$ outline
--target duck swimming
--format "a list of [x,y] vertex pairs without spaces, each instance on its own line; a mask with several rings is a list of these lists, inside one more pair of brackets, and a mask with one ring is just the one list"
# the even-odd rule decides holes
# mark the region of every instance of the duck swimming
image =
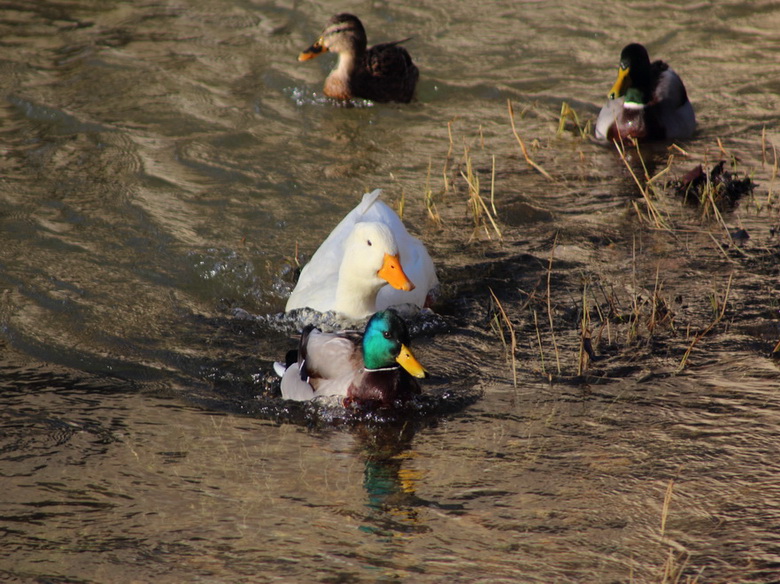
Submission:
[[298,60],[305,61],[313,58],[326,51],[338,53],[338,63],[325,80],[324,91],[326,96],[341,100],[361,98],[377,102],[397,102],[408,103],[413,99],[419,72],[406,49],[400,46],[401,41],[379,44],[367,49],[367,37],[362,23],[356,16],[346,13],[341,13],[330,18],[320,37],[308,48],[299,55]]
[[382,191],[377,189],[364,195],[362,200],[333,230],[304,267],[285,308],[287,312],[294,309],[308,307],[321,312],[334,311],[348,318],[360,319],[391,306],[412,305],[420,309],[430,302],[429,295],[438,285],[434,264],[422,242],[409,234],[400,218],[390,207],[378,199]]
[[622,49],[617,80],[608,94],[608,101],[599,113],[595,129],[595,137],[599,140],[634,138],[641,140],[671,140],[688,138],[694,133],[696,125],[695,115],[682,80],[665,62],[658,60],[651,63],[646,48],[640,44],[632,43]]
[[299,345],[297,361],[287,366],[282,375],[281,387],[283,399],[306,401],[322,396],[343,396],[345,404],[375,404],[386,408],[409,400],[421,390],[416,378],[425,378],[428,374],[409,349],[410,341],[408,331],[404,322],[394,310],[388,309],[374,314],[368,322],[362,337],[356,332],[324,333],[311,326],[304,329]]

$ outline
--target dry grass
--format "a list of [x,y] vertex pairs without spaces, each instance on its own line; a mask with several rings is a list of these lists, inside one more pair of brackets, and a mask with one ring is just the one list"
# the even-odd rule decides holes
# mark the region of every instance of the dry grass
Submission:
[[584,283],[582,289],[582,307],[580,323],[580,340],[578,352],[578,358],[577,375],[582,376],[587,369],[590,356],[592,354],[591,339],[591,329],[590,312],[588,306],[588,284]]
[[511,100],[507,100],[508,109],[512,131],[521,149],[521,151],[527,163],[550,181],[554,181],[552,176],[540,166],[531,159],[525,144],[520,135],[516,127],[515,120],[514,111]]
[[[497,314],[494,319],[494,325],[500,335],[503,346],[505,351],[508,355],[511,363],[511,368],[513,376],[513,384],[516,389],[517,385],[517,368],[516,357],[517,341],[514,327],[497,296],[492,289],[489,289],[493,301],[498,309],[502,319],[500,321]],[[508,347],[504,336],[502,324],[505,325],[509,333],[510,342]]]
[[[526,313],[524,323],[534,351],[538,350],[535,368],[550,380],[553,375],[600,376],[610,375],[609,355],[616,355],[619,362],[628,359],[626,348],[637,344],[649,351],[662,346],[667,354],[676,355],[670,369],[684,370],[697,346],[725,318],[732,283],[730,278],[725,294],[712,294],[713,316],[710,321],[697,310],[687,309],[676,314],[680,285],[663,274],[664,265],[659,261],[649,275],[645,265],[638,274],[636,249],[633,254],[633,280],[610,273],[607,280],[600,276],[579,281],[579,297],[566,295],[554,282],[570,277],[565,271],[553,279],[558,241],[557,234],[536,288],[522,310]],[[631,204],[639,224],[638,239],[645,233],[664,232],[653,239],[673,237],[672,245],[708,236],[725,261],[736,264],[735,253],[744,253],[731,243],[728,224],[732,218],[719,207],[717,185],[706,184],[699,215],[693,217],[677,197],[671,197],[670,175],[680,164],[698,156],[675,144],[668,146],[668,156],[656,161],[660,164],[654,169],[634,142],[615,141],[614,146],[639,195]],[[447,123],[448,146],[443,169],[444,183],[442,193],[463,192],[469,219],[473,227],[468,241],[473,242],[477,237],[501,243],[518,227],[510,222],[504,226],[498,221],[497,204],[507,186],[501,184],[501,177],[508,176],[516,182],[518,173],[505,171],[512,166],[510,153],[485,153],[488,127],[477,126],[461,146],[455,118]],[[517,383],[517,364],[514,360],[517,337],[524,338],[516,317],[518,309],[490,289],[490,296],[496,308],[492,325],[499,332],[505,351],[512,354],[512,380]],[[511,100],[507,100],[507,110],[512,134],[528,167],[548,180],[574,192],[566,178],[557,179],[531,157],[536,152],[522,134],[523,111],[516,110]],[[557,134],[573,130],[583,139],[590,135],[590,125],[564,102],[557,120]],[[440,203],[431,184],[434,165],[430,160],[424,190],[425,208],[430,220],[441,224]],[[762,132],[762,162],[771,168],[773,182],[778,174],[777,152]],[[717,140],[716,151],[736,166],[738,158]],[[701,221],[700,227],[682,223],[692,219]],[[584,150],[578,149],[576,153],[582,163]],[[773,202],[772,187],[766,201]],[[456,153],[460,148],[463,155],[459,161]],[[497,182],[497,167],[503,170]],[[695,308],[702,308],[697,298]],[[780,341],[774,351],[780,352]],[[505,150],[512,146],[505,141]]]
[[432,160],[429,158],[429,162],[424,191],[424,202],[426,210],[428,216],[435,224],[440,226],[442,223],[441,217],[436,206],[432,189],[431,184]]
[[560,358],[560,353],[556,339],[552,305],[551,282],[552,267],[553,265],[555,248],[558,240],[558,235],[557,232],[551,248],[547,272],[547,307],[548,319],[552,343],[555,353],[556,365],[558,374],[560,375],[562,370]]
[[558,128],[555,135],[559,137],[565,133],[567,121],[571,121],[574,125],[580,138],[583,139],[587,139],[591,134],[591,124],[589,120],[583,124],[582,124],[578,115],[566,102],[563,101],[559,118]]
[[652,177],[650,177],[644,160],[635,140],[631,142],[644,172],[643,181],[638,177],[626,155],[627,150],[626,145],[622,141],[614,140],[613,142],[620,157],[637,186],[643,198],[647,212],[643,213],[636,203],[633,204],[638,216],[643,221],[652,225],[656,228],[671,231],[668,219],[661,213],[656,204],[656,200],[661,196],[661,190],[657,185],[662,177],[668,173],[675,156],[670,155],[666,167]]
[[[487,237],[490,237],[490,231],[487,227],[488,221],[499,240],[503,238],[501,231],[497,224],[496,219],[480,194],[480,179],[478,173],[474,170],[469,150],[466,146],[464,152],[465,168],[465,172],[461,171],[461,175],[467,183],[469,197],[468,201],[474,225],[474,230],[470,239],[471,242],[481,229],[484,229]],[[493,201],[493,194],[491,191],[491,204],[495,212],[495,207]]]
[[730,292],[734,274],[732,273],[729,278],[722,300],[716,292],[711,296],[715,313],[714,320],[702,331],[696,334],[692,340],[681,361],[677,369],[677,373],[681,372],[686,366],[691,353],[694,348],[704,336],[708,335],[723,319],[727,310]]

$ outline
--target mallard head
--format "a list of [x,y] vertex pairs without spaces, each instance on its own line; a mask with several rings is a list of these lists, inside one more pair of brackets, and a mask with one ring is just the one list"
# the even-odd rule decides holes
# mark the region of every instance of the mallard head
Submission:
[[393,309],[388,309],[374,314],[367,324],[362,344],[364,364],[367,369],[374,369],[392,368],[399,364],[411,375],[418,378],[424,378],[428,375],[425,369],[417,360],[409,348],[410,342],[409,334],[405,323]]
[[632,101],[636,101],[637,96],[641,95],[643,103],[652,92],[653,81],[651,64],[648,53],[643,45],[636,43],[632,43],[623,48],[621,53],[618,77],[608,95],[609,99],[614,99],[624,96],[629,89],[633,88],[637,90],[632,96]]
[[367,44],[366,33],[360,20],[354,15],[347,13],[342,13],[331,17],[319,38],[308,48],[299,54],[298,61],[305,61],[313,58],[324,52],[329,52],[359,54],[365,52]]

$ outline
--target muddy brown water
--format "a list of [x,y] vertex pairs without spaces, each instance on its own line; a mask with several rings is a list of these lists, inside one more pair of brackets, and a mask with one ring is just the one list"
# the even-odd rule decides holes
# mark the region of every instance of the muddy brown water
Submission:
[[[780,582],[780,373],[771,353],[778,341],[778,131],[780,6],[773,2],[633,3],[490,3],[476,12],[471,2],[363,4],[347,7],[362,16],[371,42],[404,38],[422,73],[416,104],[336,108],[319,94],[331,57],[300,64],[294,58],[345,5],[184,0],[177,2],[9,2],[0,7],[0,226],[0,485],[0,580],[13,582]],[[426,388],[433,401],[402,420],[348,420],[279,403],[268,382],[272,361],[284,355],[296,326],[277,317],[294,282],[294,255],[307,256],[363,193],[379,186],[429,248],[444,283],[434,323],[423,323],[413,345],[433,376]],[[630,150],[625,164],[614,150],[581,138],[571,120],[557,133],[562,102],[591,123],[611,84],[622,45],[635,39],[672,64],[686,82],[700,122],[696,136],[679,147]],[[681,200],[667,184],[700,164],[709,169],[720,160],[756,188],[720,217]],[[489,208],[492,177],[499,236],[483,215],[475,229],[466,179],[470,165]],[[655,219],[629,171],[653,176],[665,169],[652,192]],[[528,167],[511,130],[507,100],[529,153],[552,179]],[[431,195],[437,222],[426,211],[425,192]]]

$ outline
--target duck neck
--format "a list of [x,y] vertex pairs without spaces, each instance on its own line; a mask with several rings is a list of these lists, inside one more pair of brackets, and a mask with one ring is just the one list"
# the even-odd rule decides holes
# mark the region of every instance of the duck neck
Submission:
[[357,73],[360,68],[364,58],[364,51],[357,47],[353,47],[352,50],[342,51],[338,53],[338,60],[336,66],[331,72],[326,80],[325,87],[325,93],[331,97],[342,98],[349,98],[353,96],[354,91],[352,86],[352,82]]
[[376,283],[367,282],[361,277],[351,276],[343,269],[339,275],[334,310],[349,317],[356,318],[362,318],[376,311],[376,299],[378,292],[385,283],[376,277]]
[[338,61],[334,73],[344,78],[348,78],[353,75],[363,57],[362,52],[357,49],[340,52],[338,56]]

